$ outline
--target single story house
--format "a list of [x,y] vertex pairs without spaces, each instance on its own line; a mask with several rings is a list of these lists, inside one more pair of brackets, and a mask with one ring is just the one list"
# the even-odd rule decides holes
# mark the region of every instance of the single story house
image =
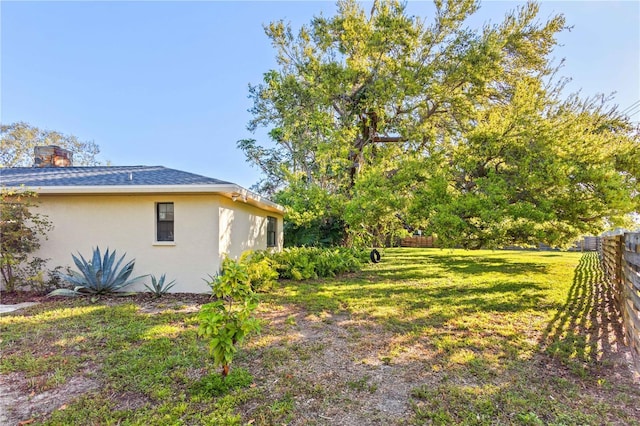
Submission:
[[[23,187],[36,191],[39,195],[38,213],[46,215],[55,228],[43,240],[37,256],[48,260],[49,269],[58,266],[75,268],[71,255],[79,252],[86,258],[91,255],[93,247],[116,249],[119,257],[126,253],[126,260],[136,259],[133,276],[151,274],[157,277],[165,273],[168,280],[177,280],[172,292],[206,292],[211,290],[204,280],[219,270],[222,258],[226,255],[236,259],[246,250],[281,250],[283,243],[283,208],[265,198],[232,183],[159,166],[50,167],[25,167],[0,169],[1,186],[13,188]],[[144,281],[129,288],[135,291],[144,291]]]

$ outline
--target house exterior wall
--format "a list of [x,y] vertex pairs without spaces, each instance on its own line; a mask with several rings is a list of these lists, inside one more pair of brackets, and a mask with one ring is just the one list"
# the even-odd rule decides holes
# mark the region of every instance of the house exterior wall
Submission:
[[237,207],[238,202],[234,202],[228,199],[220,197],[221,202],[218,210],[219,222],[219,249],[221,256],[227,255],[232,258],[237,259],[245,250],[262,250],[267,249],[267,217],[269,216],[277,218],[277,236],[276,240],[277,244],[274,250],[281,250],[283,246],[283,217],[270,212],[266,212],[252,206],[246,206],[241,209]]
[[[169,291],[201,293],[211,291],[204,279],[218,271],[224,252],[235,258],[247,249],[266,249],[266,216],[275,216],[281,222],[282,216],[239,202],[233,202],[224,197],[211,194],[181,195],[177,194],[131,195],[50,195],[42,194],[39,198],[40,204],[38,212],[47,216],[54,226],[47,240],[43,240],[37,256],[49,259],[48,268],[58,266],[75,268],[71,255],[79,252],[86,258],[91,255],[93,247],[99,246],[103,252],[107,247],[118,252],[118,257],[127,252],[126,260],[136,259],[133,276],[152,274],[158,277],[165,272],[168,280],[176,279],[176,285]],[[174,202],[174,242],[156,242],[156,203]],[[126,289],[134,291],[145,291],[144,282],[151,282],[146,279]],[[280,228],[279,241],[283,241]]]

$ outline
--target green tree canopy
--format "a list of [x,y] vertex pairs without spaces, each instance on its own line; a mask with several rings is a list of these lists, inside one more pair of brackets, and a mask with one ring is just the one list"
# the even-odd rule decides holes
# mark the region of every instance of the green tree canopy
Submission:
[[63,134],[56,131],[43,130],[23,122],[18,122],[7,125],[0,125],[0,167],[28,167],[34,164],[34,150],[35,146],[55,145],[73,152],[74,165],[81,166],[92,166],[101,164],[97,157],[100,151],[99,147],[94,141],[81,141],[76,136]]
[[435,12],[430,22],[407,14],[404,2],[375,0],[369,13],[353,0],[343,0],[334,17],[318,16],[296,33],[281,20],[264,27],[277,52],[278,68],[265,73],[262,83],[250,87],[253,117],[248,128],[268,127],[272,141],[267,148],[250,139],[238,142],[250,161],[259,166],[266,176],[259,189],[276,194],[275,198],[291,207],[288,219],[296,225],[313,224],[327,217],[343,220],[352,242],[371,244],[404,230],[417,228],[436,234],[442,244],[473,247],[542,242],[561,246],[581,234],[600,230],[607,223],[618,223],[628,213],[638,209],[638,131],[603,97],[583,99],[576,95],[563,97],[564,80],[555,76],[559,68],[549,60],[559,32],[566,27],[561,14],[539,22],[537,4],[529,3],[509,12],[499,24],[488,24],[477,30],[466,27],[464,21],[480,7],[476,1],[435,1]]

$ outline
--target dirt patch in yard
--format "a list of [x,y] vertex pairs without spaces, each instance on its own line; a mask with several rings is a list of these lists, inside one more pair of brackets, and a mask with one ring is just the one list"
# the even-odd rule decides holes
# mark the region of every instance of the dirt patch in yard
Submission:
[[[353,319],[347,313],[315,315],[293,306],[288,306],[275,312],[264,312],[260,316],[268,325],[261,338],[254,339],[247,347],[253,354],[247,366],[271,400],[285,400],[291,388],[295,388],[295,413],[286,423],[293,425],[314,424],[337,425],[383,425],[402,424],[411,414],[410,396],[411,390],[420,385],[433,374],[424,369],[421,358],[432,356],[431,351],[417,346],[398,353],[393,352],[394,336],[379,325],[364,319]],[[245,420],[259,419],[265,415],[250,404],[244,407]]]
[[19,373],[11,373],[0,377],[0,425],[11,425],[28,424],[36,418],[50,413],[56,410],[65,409],[65,405],[78,397],[99,387],[99,382],[84,376],[75,376],[59,387],[39,393],[33,392],[28,392],[27,387],[29,380]]
[[[260,316],[268,325],[261,336],[251,340],[245,349],[252,355],[238,364],[252,372],[256,382],[273,406],[279,402],[293,399],[294,412],[289,416],[274,416],[272,412],[265,412],[264,404],[247,403],[242,409],[244,421],[259,424],[278,424],[299,425],[316,424],[342,426],[347,425],[405,425],[421,402],[413,396],[417,388],[435,389],[453,386],[480,391],[484,387],[504,387],[506,396],[512,386],[515,392],[522,392],[521,386],[529,384],[517,368],[512,371],[480,372],[478,376],[442,367],[442,358],[446,356],[423,337],[396,334],[377,323],[363,318],[355,318],[346,313],[314,315],[296,306],[280,306],[278,311],[261,312]],[[595,400],[620,398],[619,389],[633,385],[634,376],[630,370],[627,351],[623,348],[607,353],[607,358],[602,360],[602,367],[591,371],[605,386],[595,385],[581,390]],[[582,382],[564,366],[539,352],[529,359],[527,369],[531,375],[530,390],[543,394],[553,378],[570,386],[585,386]],[[608,418],[608,424],[625,424]],[[638,388],[629,398],[639,398]],[[463,370],[466,366],[451,366]],[[640,411],[631,415],[640,417]],[[622,408],[634,411],[635,407]]]

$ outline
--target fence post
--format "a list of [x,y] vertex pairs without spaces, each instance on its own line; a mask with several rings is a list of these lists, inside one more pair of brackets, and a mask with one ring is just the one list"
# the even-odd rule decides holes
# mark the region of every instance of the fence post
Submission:
[[625,261],[624,257],[625,247],[626,234],[618,237],[616,250],[617,254],[617,259],[618,261],[616,267],[616,275],[618,279],[618,285],[621,287],[624,281],[623,270],[623,265]]

